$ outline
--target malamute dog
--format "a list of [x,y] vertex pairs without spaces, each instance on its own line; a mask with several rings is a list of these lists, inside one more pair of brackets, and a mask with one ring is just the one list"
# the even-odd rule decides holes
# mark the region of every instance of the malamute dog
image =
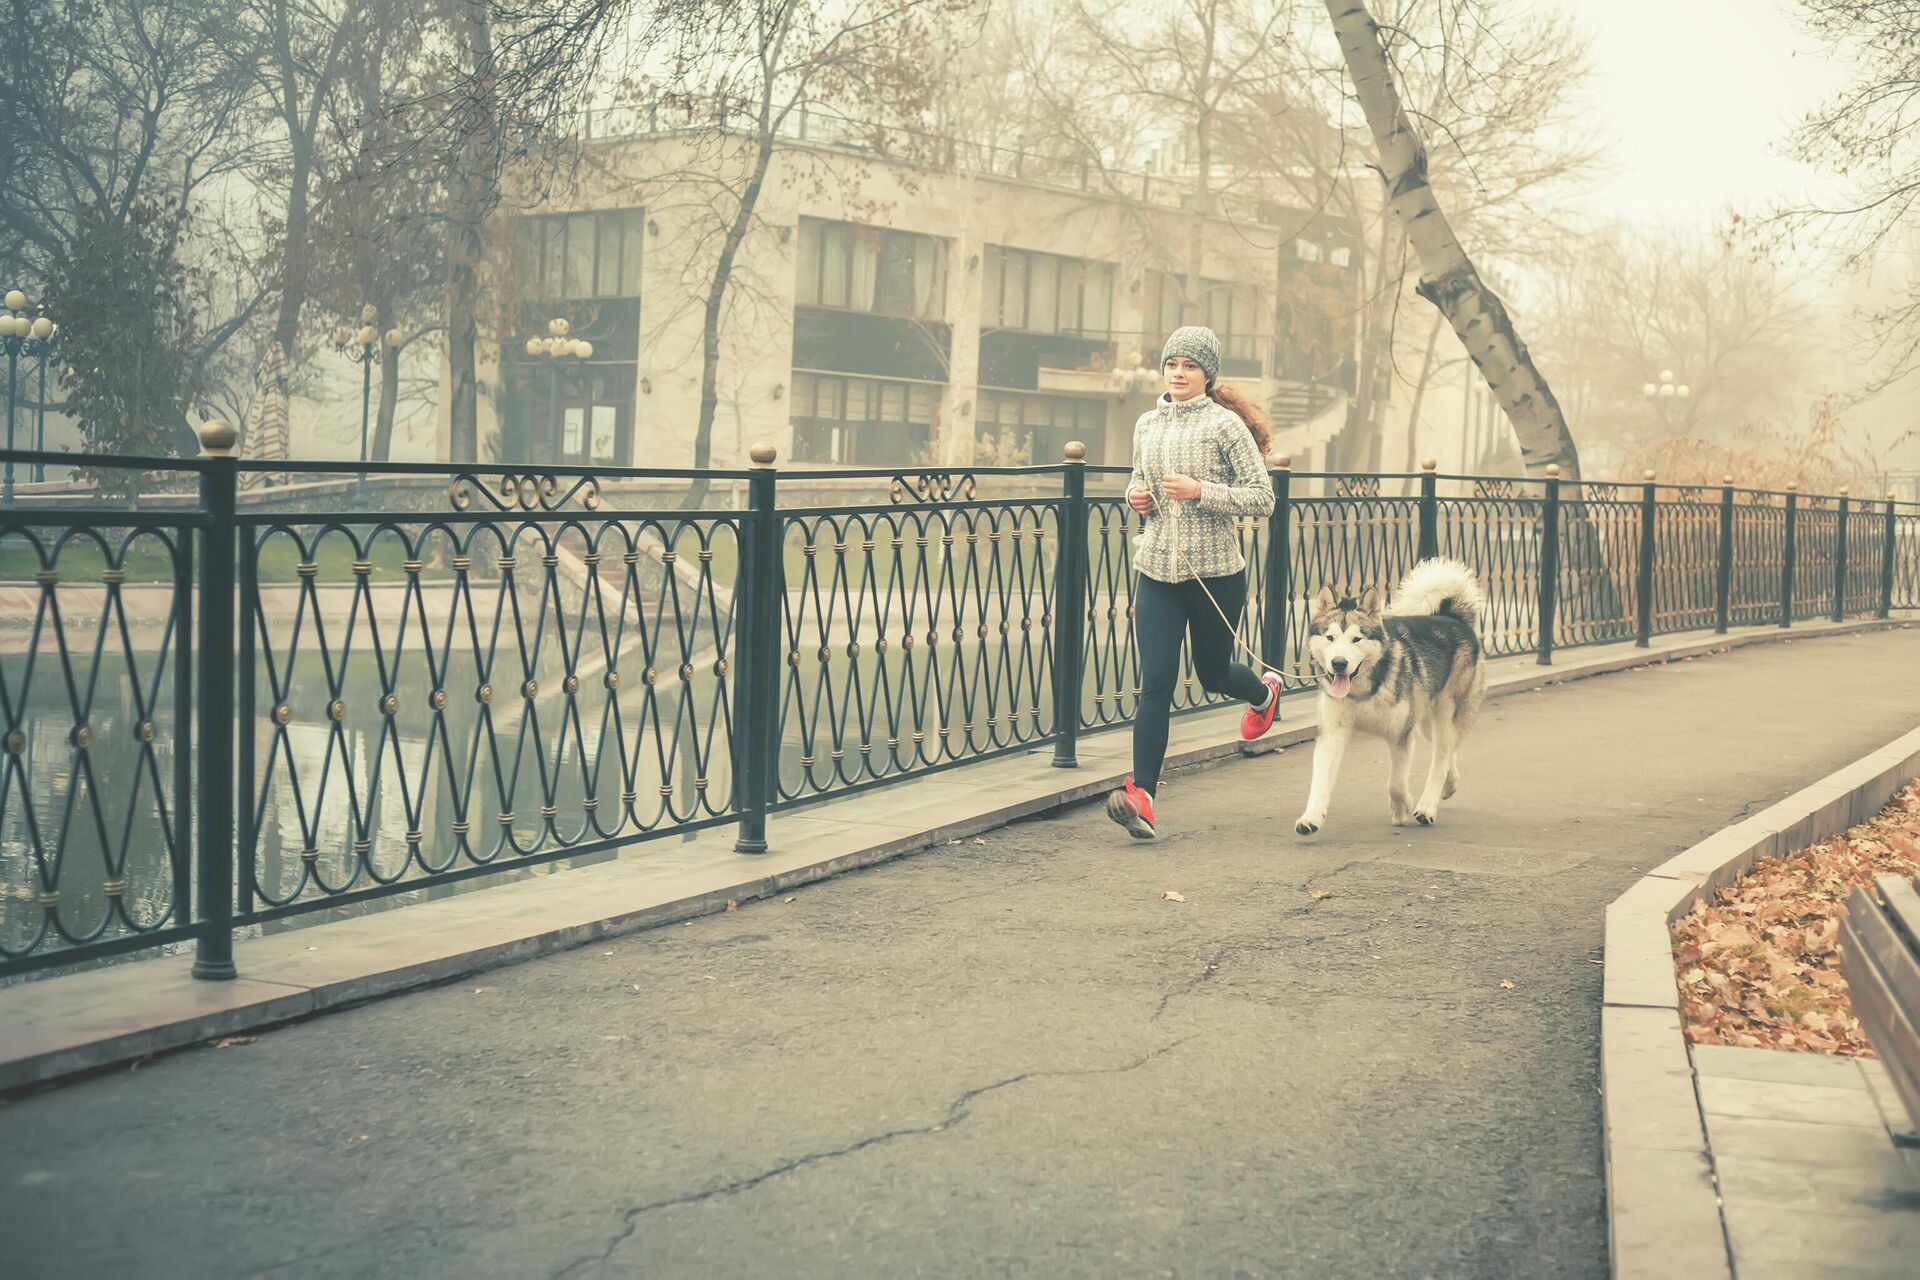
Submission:
[[[1324,586],[1314,599],[1309,650],[1321,683],[1320,714],[1309,799],[1295,826],[1300,835],[1311,835],[1325,824],[1334,782],[1351,736],[1360,731],[1387,739],[1391,752],[1388,792],[1393,823],[1403,826],[1410,817],[1425,826],[1436,822],[1441,800],[1453,796],[1458,782],[1457,748],[1479,713],[1485,694],[1484,657],[1476,632],[1485,601],[1472,571],[1457,561],[1431,558],[1414,566],[1382,615],[1379,589],[1368,587],[1358,599],[1338,599]],[[1418,802],[1410,801],[1408,775],[1413,735],[1418,732],[1433,746],[1432,764]]]

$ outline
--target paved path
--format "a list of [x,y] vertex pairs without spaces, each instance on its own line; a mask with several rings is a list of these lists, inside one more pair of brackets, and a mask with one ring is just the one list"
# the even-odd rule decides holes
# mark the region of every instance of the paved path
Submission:
[[689,924],[546,959],[33,1096],[0,1111],[0,1271],[24,1277],[1033,1276],[1600,1276],[1606,1274],[1597,1056],[1602,907],[1642,871],[1746,810],[1768,803],[1920,723],[1920,632],[1765,647],[1491,702],[1465,757],[1463,792],[1434,831],[1386,826],[1383,750],[1355,749],[1326,834],[1303,843],[1287,829],[1305,794],[1307,750],[1233,764],[1168,782],[1160,846],[1130,846],[1094,806]]

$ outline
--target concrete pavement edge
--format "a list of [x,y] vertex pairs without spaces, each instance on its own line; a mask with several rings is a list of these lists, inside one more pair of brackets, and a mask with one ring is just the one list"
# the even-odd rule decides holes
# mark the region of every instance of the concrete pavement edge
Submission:
[[1615,1280],[1650,1280],[1683,1274],[1701,1280],[1734,1276],[1734,1265],[1692,1056],[1681,1022],[1669,927],[1699,901],[1736,880],[1760,859],[1798,850],[1873,817],[1920,771],[1920,729],[1915,729],[1779,802],[1698,842],[1650,871],[1606,908],[1601,1053],[1609,1254]]

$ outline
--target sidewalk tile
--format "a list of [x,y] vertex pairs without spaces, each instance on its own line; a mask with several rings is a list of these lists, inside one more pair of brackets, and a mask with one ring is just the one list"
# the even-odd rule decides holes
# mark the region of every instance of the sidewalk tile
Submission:
[[1867,1087],[1853,1059],[1815,1053],[1713,1045],[1693,1045],[1691,1051],[1695,1069],[1701,1077],[1718,1077],[1732,1079],[1826,1086],[1830,1088],[1863,1090]]
[[1697,1083],[1701,1107],[1709,1118],[1723,1116],[1795,1121],[1813,1124],[1866,1127],[1884,1135],[1884,1125],[1869,1093],[1853,1087],[1834,1088],[1822,1085],[1703,1076]]

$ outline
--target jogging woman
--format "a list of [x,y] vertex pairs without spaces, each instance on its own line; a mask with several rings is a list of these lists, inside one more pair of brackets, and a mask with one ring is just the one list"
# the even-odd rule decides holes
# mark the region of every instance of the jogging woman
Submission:
[[1208,694],[1229,696],[1249,704],[1241,725],[1242,739],[1257,739],[1271,727],[1281,685],[1276,675],[1257,676],[1249,667],[1232,661],[1234,632],[1245,605],[1247,586],[1237,518],[1270,514],[1274,499],[1263,456],[1270,442],[1270,427],[1260,410],[1230,388],[1218,385],[1219,343],[1211,329],[1189,325],[1173,332],[1162,353],[1166,393],[1135,425],[1128,504],[1144,517],[1144,533],[1135,541],[1134,621],[1143,679],[1133,730],[1133,774],[1108,799],[1108,814],[1138,840],[1155,837],[1154,800],[1167,745],[1172,701],[1179,674],[1183,636],[1191,641],[1194,671]]

